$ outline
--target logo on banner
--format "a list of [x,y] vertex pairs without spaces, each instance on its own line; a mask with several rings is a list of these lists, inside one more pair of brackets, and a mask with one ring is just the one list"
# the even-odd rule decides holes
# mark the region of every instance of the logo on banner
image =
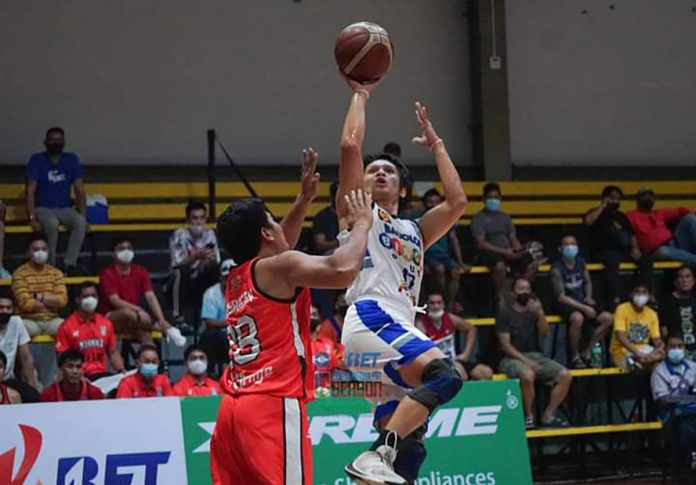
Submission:
[[42,439],[41,433],[35,428],[25,425],[20,424],[19,427],[22,434],[24,445],[24,456],[17,472],[17,475],[13,478],[12,474],[14,468],[16,447],[5,452],[0,455],[0,483],[10,485],[23,485],[38,457],[41,449]]
[[[115,483],[129,485],[133,482],[132,468],[140,468],[144,470],[144,484],[157,484],[158,466],[168,464],[171,452],[149,452],[144,453],[112,454],[106,455],[104,483]],[[96,485],[95,480],[99,472],[99,465],[95,458],[87,456],[80,457],[70,457],[58,459],[57,485],[71,485],[75,483],[80,483],[84,485]],[[132,471],[121,471],[120,468],[128,468]],[[80,474],[80,464],[82,473]]]

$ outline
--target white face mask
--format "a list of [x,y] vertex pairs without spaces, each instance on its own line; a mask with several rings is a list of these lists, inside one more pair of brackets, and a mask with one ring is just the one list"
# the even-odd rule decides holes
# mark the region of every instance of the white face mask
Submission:
[[98,299],[97,298],[92,296],[84,297],[81,301],[81,306],[83,310],[89,313],[91,313],[95,311],[97,307],[98,303]]
[[430,319],[438,320],[442,318],[444,314],[444,309],[441,309],[437,310],[428,310],[427,314]]
[[634,295],[632,298],[633,303],[638,307],[640,308],[644,307],[647,303],[649,299],[650,298],[646,295],[641,294],[637,295]]
[[37,264],[45,264],[48,260],[48,252],[44,250],[37,250],[32,253],[32,257],[33,261]]
[[197,359],[196,360],[188,361],[187,366],[190,372],[195,375],[201,375],[206,372],[207,368],[207,364],[204,360]]
[[124,249],[116,253],[116,257],[118,261],[126,264],[131,263],[134,257],[134,253],[133,250],[128,249]]

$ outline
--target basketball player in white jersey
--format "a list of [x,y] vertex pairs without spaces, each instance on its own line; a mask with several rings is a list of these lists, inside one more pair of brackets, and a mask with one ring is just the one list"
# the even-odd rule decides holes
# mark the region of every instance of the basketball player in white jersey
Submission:
[[452,363],[414,324],[423,270],[423,256],[426,249],[446,233],[464,212],[467,201],[459,175],[446,150],[428,118],[426,107],[416,102],[415,113],[422,132],[414,141],[432,153],[443,185],[445,201],[424,214],[418,222],[398,218],[399,199],[406,195],[407,170],[399,160],[388,155],[369,156],[364,167],[362,148],[365,131],[365,106],[376,83],[364,85],[348,80],[353,91],[342,134],[340,150],[339,188],[336,200],[342,239],[348,231],[344,195],[355,189],[361,188],[371,193],[374,201],[373,214],[374,224],[369,233],[367,252],[359,275],[347,291],[346,297],[350,306],[345,318],[342,341],[346,348],[346,361],[363,364],[353,371],[382,371],[383,394],[375,411],[375,423],[381,434],[371,448],[346,466],[347,475],[363,483],[413,483],[425,456],[425,449],[422,443],[426,420],[435,407],[451,400],[461,388],[462,379]]

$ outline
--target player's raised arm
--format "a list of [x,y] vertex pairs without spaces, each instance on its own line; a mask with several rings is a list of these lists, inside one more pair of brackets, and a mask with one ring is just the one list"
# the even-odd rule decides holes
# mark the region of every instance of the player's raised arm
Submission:
[[340,145],[339,187],[336,197],[336,209],[341,229],[345,229],[347,225],[345,219],[348,213],[344,198],[352,191],[363,187],[363,162],[362,147],[366,129],[365,111],[367,102],[373,89],[380,83],[361,84],[348,78],[343,77],[353,90],[348,111],[346,115],[342,131]]
[[294,248],[297,244],[307,210],[317,195],[320,175],[316,170],[318,159],[318,154],[312,147],[302,150],[303,159],[302,163],[301,184],[301,189],[292,206],[280,223],[286,239],[290,248]]
[[429,120],[426,107],[416,101],[415,106],[415,114],[421,128],[421,136],[413,138],[413,142],[429,149],[435,159],[439,175],[443,185],[445,200],[434,208],[426,212],[420,220],[419,225],[423,234],[424,245],[426,249],[448,232],[464,212],[467,202],[467,198],[458,172],[446,150],[443,140],[438,136]]

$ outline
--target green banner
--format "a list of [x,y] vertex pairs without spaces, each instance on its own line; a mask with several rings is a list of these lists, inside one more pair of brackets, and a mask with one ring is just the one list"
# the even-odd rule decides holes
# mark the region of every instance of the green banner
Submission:
[[[428,454],[417,485],[517,485],[532,484],[518,382],[509,380],[465,383],[462,390],[453,401],[438,409],[430,418],[426,443]],[[367,448],[376,437],[372,424],[370,404],[359,398],[345,399],[328,398],[316,400],[309,405],[310,433],[314,447],[314,483],[321,485],[348,485],[353,483],[343,473],[343,466]],[[187,398],[182,400],[182,413],[189,484],[209,484],[209,443],[220,398]]]

